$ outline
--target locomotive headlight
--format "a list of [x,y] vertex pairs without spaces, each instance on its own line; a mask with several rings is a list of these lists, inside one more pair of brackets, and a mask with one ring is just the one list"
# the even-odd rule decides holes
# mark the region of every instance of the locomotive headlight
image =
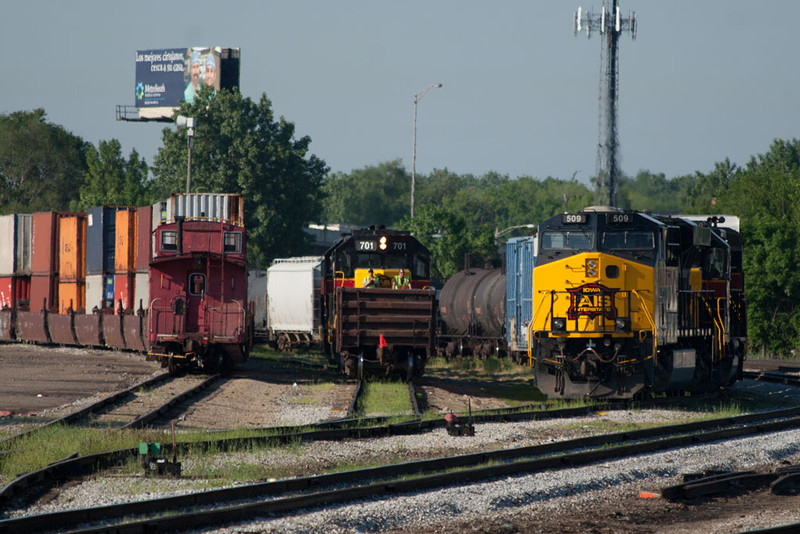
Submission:
[[587,277],[598,277],[598,261],[595,259],[587,259],[585,265],[585,271]]
[[566,319],[562,317],[553,317],[551,320],[551,330],[554,332],[566,332]]
[[615,330],[618,332],[625,332],[630,331],[630,320],[627,318],[619,317],[614,320]]
[[386,236],[382,236],[379,241],[379,247],[381,250],[385,250],[387,247],[387,240]]

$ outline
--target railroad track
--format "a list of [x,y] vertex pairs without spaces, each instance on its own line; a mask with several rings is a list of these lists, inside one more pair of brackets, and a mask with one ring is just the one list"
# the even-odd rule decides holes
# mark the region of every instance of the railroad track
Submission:
[[653,428],[638,431],[599,435],[541,445],[459,455],[317,476],[296,478],[152,500],[44,514],[0,521],[0,532],[46,531],[56,524],[59,530],[74,530],[80,528],[80,532],[162,532],[245,520],[253,517],[290,515],[304,508],[383,497],[548,470],[558,470],[692,445],[796,428],[800,428],[800,407],[715,420]]
[[6,438],[0,441],[0,447],[6,449],[22,438],[49,426],[60,425],[81,425],[122,429],[135,428],[142,428],[152,423],[179,404],[200,394],[219,379],[221,375],[214,375],[209,377],[193,375],[174,377],[166,373],[161,373],[122,391],[115,393],[77,411]]
[[752,371],[743,371],[743,377],[747,379],[777,383],[795,386],[800,386],[800,375],[796,374],[796,371],[792,372],[778,371]]
[[[328,421],[306,426],[289,426],[261,429],[262,435],[240,438],[224,438],[192,443],[177,443],[176,454],[183,456],[191,446],[197,450],[228,451],[253,448],[270,444],[287,444],[316,441],[329,441],[349,439],[371,439],[396,435],[407,435],[433,431],[447,426],[446,420],[442,418],[424,420],[410,417],[407,421],[392,422],[396,417],[383,417],[361,418],[355,417]],[[13,501],[29,501],[72,478],[91,475],[138,458],[139,448],[131,448],[90,455],[64,459],[35,471],[23,474],[0,490],[0,507],[9,507]],[[634,407],[639,408],[675,406],[676,401],[669,399],[632,404],[627,402],[547,410],[526,406],[496,410],[488,410],[471,415],[471,420],[474,424],[494,422],[507,422],[582,417],[598,411],[628,410]],[[172,444],[167,443],[163,445],[164,455],[173,454]]]

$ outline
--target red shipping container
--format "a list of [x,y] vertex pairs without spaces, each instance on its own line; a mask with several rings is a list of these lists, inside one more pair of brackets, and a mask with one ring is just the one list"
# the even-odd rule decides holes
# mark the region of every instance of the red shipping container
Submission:
[[152,206],[138,207],[136,213],[136,235],[135,258],[135,270],[138,272],[148,272],[152,250],[151,244],[152,230]]
[[14,276],[4,276],[0,278],[0,309],[5,308],[13,308],[15,304],[14,291]]
[[[52,275],[56,272],[58,267],[57,244],[57,213],[53,212],[40,212],[32,214],[32,255],[31,262],[33,275]],[[53,302],[48,299],[48,303]]]
[[57,312],[57,294],[58,280],[56,276],[42,275],[33,275],[30,280],[30,311],[39,312],[46,306],[47,311]]
[[31,276],[17,276],[14,281],[14,292],[15,304],[17,308],[27,311],[29,310],[30,293],[31,285]]
[[133,274],[118,274],[114,276],[114,294],[115,298],[114,303],[114,308],[115,312],[118,310],[121,302],[123,310],[131,310],[134,306],[134,298],[135,278]]

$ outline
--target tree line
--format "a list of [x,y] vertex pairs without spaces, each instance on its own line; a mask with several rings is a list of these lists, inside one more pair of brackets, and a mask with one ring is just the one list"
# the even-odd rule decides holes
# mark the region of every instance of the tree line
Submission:
[[[564,211],[576,211],[599,202],[596,184],[551,177],[457,174],[443,169],[416,176],[415,218],[410,218],[410,174],[399,159],[344,172],[331,172],[324,161],[311,152],[311,138],[297,133],[294,123],[274,115],[271,102],[264,93],[257,101],[226,91],[201,93],[194,105],[184,104],[176,113],[196,118],[192,158],[192,192],[243,193],[251,261],[266,265],[272,258],[308,254],[310,245],[302,229],[310,223],[382,224],[411,231],[431,249],[433,275],[441,282],[464,267],[466,253],[495,259],[504,239],[496,240],[495,233],[518,225],[524,228],[506,235],[524,235],[525,227]],[[646,170],[619,180],[617,206],[669,214],[732,214],[741,217],[748,307],[748,331],[754,350],[787,355],[800,346],[800,244],[800,141],[774,140],[766,153],[754,156],[742,167],[727,160],[715,163],[711,171],[669,178]],[[99,205],[143,206],[185,190],[188,152],[186,130],[164,127],[161,145],[151,167],[134,149],[126,158],[117,139],[99,141],[97,147],[48,120],[44,109],[0,114],[0,214],[80,210]]]

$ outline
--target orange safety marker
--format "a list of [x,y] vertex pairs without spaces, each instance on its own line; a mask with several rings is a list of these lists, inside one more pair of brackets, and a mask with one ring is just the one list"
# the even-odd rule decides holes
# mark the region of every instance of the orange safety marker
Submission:
[[383,348],[389,345],[388,344],[385,339],[382,333],[379,336],[379,347],[382,348]]
[[657,494],[650,492],[640,492],[640,498],[647,499],[652,498],[656,498],[657,496]]

